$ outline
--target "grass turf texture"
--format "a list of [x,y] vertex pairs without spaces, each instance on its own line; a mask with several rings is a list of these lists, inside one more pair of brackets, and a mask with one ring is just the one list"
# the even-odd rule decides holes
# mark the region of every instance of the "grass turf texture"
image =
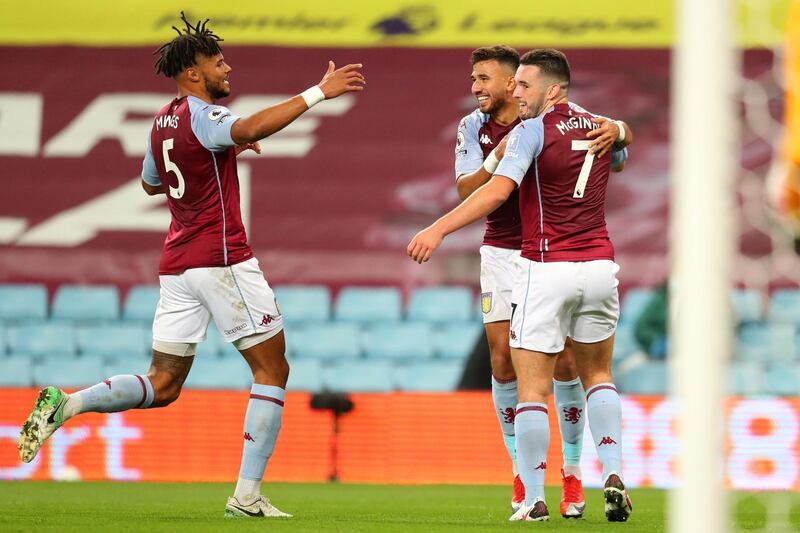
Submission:
[[[293,519],[223,519],[222,515],[226,499],[232,492],[233,484],[199,484],[12,482],[0,482],[0,528],[3,532],[28,531],[80,532],[93,531],[138,532],[189,531],[193,533],[205,531],[331,531],[363,532],[382,531],[497,531],[523,527],[540,530],[657,532],[666,530],[665,519],[666,492],[652,489],[637,489],[632,492],[634,512],[628,524],[608,524],[604,516],[600,489],[587,490],[587,512],[584,519],[567,521],[558,515],[559,488],[548,489],[551,519],[548,523],[508,523],[510,488],[493,486],[402,486],[315,484],[272,484],[267,486],[269,496],[278,508],[295,515]],[[734,496],[732,521],[743,530],[764,528],[765,523],[767,494]],[[791,514],[793,526],[800,525],[800,513],[795,505]]]

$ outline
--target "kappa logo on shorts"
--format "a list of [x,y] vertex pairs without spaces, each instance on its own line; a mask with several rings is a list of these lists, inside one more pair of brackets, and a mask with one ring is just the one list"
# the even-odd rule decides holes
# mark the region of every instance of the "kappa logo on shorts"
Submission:
[[492,309],[493,292],[486,292],[481,294],[481,307],[483,314],[488,314]]

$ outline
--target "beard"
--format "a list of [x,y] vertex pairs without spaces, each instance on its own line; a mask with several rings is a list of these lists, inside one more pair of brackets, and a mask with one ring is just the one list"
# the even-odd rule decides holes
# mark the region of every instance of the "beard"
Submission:
[[501,95],[490,94],[490,101],[488,109],[484,112],[490,115],[493,115],[497,112],[502,109],[506,102]]
[[214,99],[218,99],[226,97],[230,94],[230,89],[224,85],[224,81],[217,83],[213,83],[206,79],[206,89],[209,95]]
[[544,108],[545,97],[543,94],[541,97],[535,100],[526,103],[525,110],[520,109],[520,118],[524,119],[528,119],[537,117],[544,111],[543,106]]

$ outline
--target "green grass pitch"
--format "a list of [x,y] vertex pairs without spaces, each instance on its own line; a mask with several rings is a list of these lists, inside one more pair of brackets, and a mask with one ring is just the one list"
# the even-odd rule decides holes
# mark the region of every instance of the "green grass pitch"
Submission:
[[[234,486],[227,484],[181,484],[68,482],[0,482],[0,528],[4,533],[20,531],[86,532],[92,531],[136,532],[215,531],[299,531],[386,532],[497,531],[519,528],[570,531],[622,531],[655,533],[666,530],[665,518],[666,492],[652,489],[632,490],[634,513],[627,524],[608,524],[604,518],[601,492],[597,489],[587,490],[587,512],[584,519],[566,521],[558,515],[559,488],[549,488],[547,495],[552,515],[549,523],[508,523],[510,488],[494,486],[400,486],[325,484],[269,484],[265,491],[279,508],[296,516],[286,520],[222,519],[225,501]],[[730,530],[764,529],[769,499],[762,495],[735,495]],[[799,508],[792,506],[791,517],[792,526],[800,525]]]

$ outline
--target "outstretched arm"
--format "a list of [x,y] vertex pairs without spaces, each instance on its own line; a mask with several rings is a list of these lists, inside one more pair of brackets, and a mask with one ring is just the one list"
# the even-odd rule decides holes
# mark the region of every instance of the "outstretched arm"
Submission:
[[516,184],[513,180],[504,176],[494,175],[490,181],[482,186],[455,208],[428,227],[417,234],[408,245],[407,250],[408,255],[416,262],[421,263],[428,261],[434,251],[442,242],[445,236],[487,215],[495,210],[506,201],[510,194],[514,191]]
[[267,108],[252,115],[238,119],[232,126],[230,132],[232,139],[237,145],[256,142],[279,131],[288,125],[315,104],[325,99],[331,99],[347,92],[360,91],[364,89],[365,79],[361,72],[362,64],[350,64],[336,70],[333,61],[329,61],[328,69],[320,83],[301,94]]

